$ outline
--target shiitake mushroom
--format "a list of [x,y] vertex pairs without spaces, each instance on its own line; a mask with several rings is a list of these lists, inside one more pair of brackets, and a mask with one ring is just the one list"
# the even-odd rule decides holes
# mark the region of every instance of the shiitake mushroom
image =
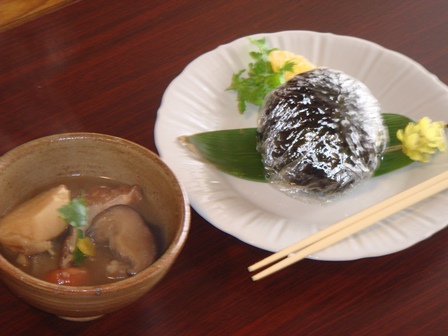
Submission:
[[96,245],[108,247],[116,258],[115,266],[124,266],[126,271],[129,275],[133,275],[143,270],[155,261],[157,252],[155,238],[142,216],[135,210],[131,207],[126,205],[115,205],[101,212],[94,218],[92,223],[87,232]]

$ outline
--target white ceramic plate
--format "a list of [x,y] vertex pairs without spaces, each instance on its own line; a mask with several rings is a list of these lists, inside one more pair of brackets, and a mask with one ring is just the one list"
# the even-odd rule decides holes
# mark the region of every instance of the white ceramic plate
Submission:
[[[264,183],[251,182],[226,175],[200,162],[178,143],[177,137],[206,131],[256,126],[257,108],[252,107],[244,117],[238,113],[235,93],[226,90],[230,83],[232,74],[246,67],[250,60],[249,51],[255,50],[253,45],[244,37],[204,54],[189,64],[185,69],[170,85],[165,93],[158,114],[155,130],[156,146],[161,156],[178,177],[185,187],[195,210],[214,226],[254,246],[271,251],[277,251],[309,235],[443,171],[448,168],[448,154],[440,154],[429,164],[414,164],[397,172],[369,180],[347,197],[329,205],[323,206],[306,204],[292,199]],[[286,31],[272,34],[260,34],[251,36],[257,38],[266,37],[271,46],[303,55],[316,65],[342,70],[365,83],[381,103],[384,112],[405,114],[416,120],[426,115],[435,120],[448,121],[448,89],[437,78],[411,59],[373,43],[358,38],[306,31]],[[309,257],[324,260],[348,260],[383,255],[402,250],[430,236],[448,225],[448,192],[444,192],[372,226],[357,234]]]

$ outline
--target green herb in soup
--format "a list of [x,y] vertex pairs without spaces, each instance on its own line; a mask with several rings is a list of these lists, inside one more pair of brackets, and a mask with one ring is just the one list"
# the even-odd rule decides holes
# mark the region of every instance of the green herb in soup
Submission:
[[0,242],[3,254],[16,266],[35,277],[58,284],[76,286],[103,284],[127,278],[136,274],[152,264],[159,255],[161,243],[156,227],[148,222],[142,214],[147,212],[143,206],[144,198],[139,186],[131,186],[107,179],[80,177],[63,178],[56,186],[37,191],[36,195],[13,209],[0,219]]
[[86,256],[95,256],[95,247],[90,238],[85,236],[85,230],[88,226],[88,206],[84,198],[74,198],[69,203],[58,210],[61,215],[61,218],[73,227],[75,237],[75,248],[73,252],[73,260],[76,265],[81,265]]

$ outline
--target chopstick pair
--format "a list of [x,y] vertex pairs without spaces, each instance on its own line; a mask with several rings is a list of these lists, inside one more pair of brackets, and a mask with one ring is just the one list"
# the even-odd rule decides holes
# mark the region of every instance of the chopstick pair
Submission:
[[448,171],[438,175],[381,202],[339,222],[304,239],[248,267],[249,272],[258,270],[279,260],[279,262],[252,276],[253,281],[258,280],[274,273],[292,264],[301,260],[314,253],[332,245],[379,221],[438,193],[448,188]]

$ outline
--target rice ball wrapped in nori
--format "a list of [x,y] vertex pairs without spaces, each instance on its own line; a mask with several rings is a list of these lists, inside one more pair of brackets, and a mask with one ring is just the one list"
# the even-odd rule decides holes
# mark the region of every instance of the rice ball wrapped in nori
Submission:
[[326,203],[357,186],[365,179],[371,176],[380,163],[382,153],[387,145],[387,130],[383,123],[379,103],[364,84],[340,71],[323,68],[319,68],[295,76],[291,80],[269,93],[266,97],[260,111],[257,150],[261,153],[267,180],[280,190],[295,198],[307,201]]

